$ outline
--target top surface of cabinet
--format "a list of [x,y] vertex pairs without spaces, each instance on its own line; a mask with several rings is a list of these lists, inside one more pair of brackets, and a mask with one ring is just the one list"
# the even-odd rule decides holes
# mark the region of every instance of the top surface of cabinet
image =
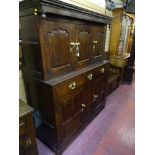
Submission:
[[33,108],[29,106],[29,105],[25,103],[21,100],[19,100],[19,117],[23,117],[28,114],[33,112]]

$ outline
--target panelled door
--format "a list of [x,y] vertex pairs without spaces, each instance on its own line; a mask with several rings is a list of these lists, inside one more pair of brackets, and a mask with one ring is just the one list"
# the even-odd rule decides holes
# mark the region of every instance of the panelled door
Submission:
[[46,36],[47,42],[46,46],[47,52],[47,62],[49,71],[53,72],[56,74],[60,72],[63,73],[68,72],[70,69],[73,62],[73,56],[71,50],[71,43],[75,41],[75,24],[68,23],[55,21],[47,21],[45,22],[46,30]]
[[102,26],[91,26],[91,33],[93,34],[92,41],[92,51],[93,59],[99,59],[103,58],[103,56],[105,49],[105,41],[106,35],[105,31],[106,33],[106,28]]
[[90,26],[89,26],[85,24],[76,24],[76,46],[75,51],[76,49],[75,53],[76,57],[77,62],[76,60],[78,66],[85,65],[87,63],[88,63],[89,60],[91,56],[90,53],[91,55],[91,35]]
[[63,102],[61,102],[61,117],[62,133],[62,137],[64,138],[74,133],[78,128],[80,126],[81,120],[80,121],[81,115],[80,117],[81,113],[82,105],[81,106],[82,98],[82,94],[80,93],[79,92],[76,96],[72,97],[69,99]]

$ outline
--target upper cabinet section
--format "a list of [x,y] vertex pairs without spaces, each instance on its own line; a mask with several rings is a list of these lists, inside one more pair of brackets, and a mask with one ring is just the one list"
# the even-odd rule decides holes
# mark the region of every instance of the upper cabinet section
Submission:
[[87,66],[93,63],[104,59],[103,55],[105,42],[106,24],[110,24],[111,18],[108,16],[86,10],[67,4],[64,6],[64,2],[57,1],[49,0],[51,1],[42,0],[41,4],[39,0],[24,1],[20,2],[20,21],[21,29],[20,33],[22,42],[23,68],[24,73],[25,73],[43,80],[47,80],[53,77],[65,74],[70,72]]

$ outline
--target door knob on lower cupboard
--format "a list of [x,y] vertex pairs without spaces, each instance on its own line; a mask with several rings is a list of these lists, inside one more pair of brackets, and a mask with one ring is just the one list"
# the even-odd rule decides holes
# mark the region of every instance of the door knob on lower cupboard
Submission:
[[81,111],[82,112],[85,110],[82,108]]
[[94,103],[96,100],[99,96],[100,95],[93,95],[94,99],[93,98]]
[[82,104],[82,107],[86,107],[86,105],[84,104]]

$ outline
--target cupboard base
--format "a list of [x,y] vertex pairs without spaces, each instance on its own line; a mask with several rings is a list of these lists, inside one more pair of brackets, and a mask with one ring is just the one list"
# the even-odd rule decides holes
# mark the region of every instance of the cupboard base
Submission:
[[[43,125],[39,127],[36,129],[37,137],[46,145],[53,151],[54,151],[56,155],[62,155],[63,151],[74,141],[77,137],[89,124],[96,116],[97,115],[104,109],[105,105],[105,100],[100,103],[99,102],[100,106],[101,107],[97,107],[96,111],[88,117],[76,131],[76,132],[71,135],[70,137],[66,138],[62,144],[56,146],[54,142],[53,144],[54,140],[55,142],[54,137],[51,136],[51,137],[48,135],[51,135],[52,129],[50,129],[50,127],[46,125]],[[47,134],[48,136],[46,136]]]

